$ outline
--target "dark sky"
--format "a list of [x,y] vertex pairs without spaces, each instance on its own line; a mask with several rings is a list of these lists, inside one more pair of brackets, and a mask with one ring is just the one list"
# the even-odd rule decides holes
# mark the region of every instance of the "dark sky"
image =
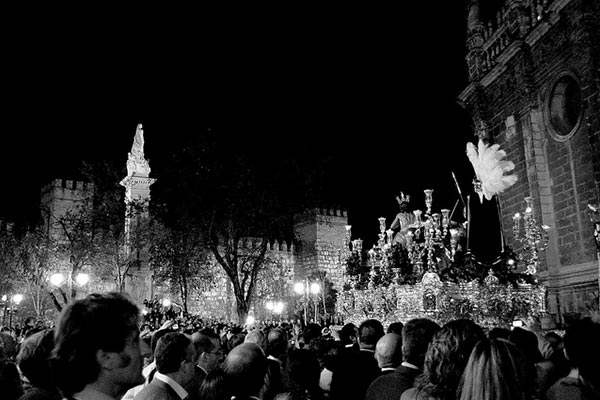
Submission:
[[185,21],[169,13],[160,19],[131,18],[120,21],[75,19],[72,24],[30,21],[15,32],[3,58],[7,67],[3,80],[4,113],[0,170],[3,186],[0,215],[21,216],[36,202],[41,181],[68,174],[84,159],[113,159],[125,162],[138,122],[145,124],[146,154],[152,166],[159,166],[169,150],[191,135],[200,135],[210,127],[227,141],[242,141],[250,151],[262,155],[303,153],[329,159],[332,202],[347,208],[357,236],[377,235],[377,216],[388,216],[388,224],[398,209],[393,195],[401,190],[413,195],[415,207],[423,208],[423,189],[434,188],[434,209],[451,208],[458,197],[450,172],[454,170],[465,191],[473,175],[464,152],[466,141],[471,140],[467,119],[456,103],[456,96],[467,83],[464,59],[465,1],[445,0],[385,9],[283,9],[232,13],[187,15]]

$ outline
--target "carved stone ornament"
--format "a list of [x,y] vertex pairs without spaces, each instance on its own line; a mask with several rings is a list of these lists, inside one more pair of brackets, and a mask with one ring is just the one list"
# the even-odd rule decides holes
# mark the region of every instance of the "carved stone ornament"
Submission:
[[144,157],[144,141],[142,124],[138,124],[137,127],[136,132],[131,150],[128,155],[127,166],[127,176],[133,176],[148,177],[150,173],[150,167],[148,161]]

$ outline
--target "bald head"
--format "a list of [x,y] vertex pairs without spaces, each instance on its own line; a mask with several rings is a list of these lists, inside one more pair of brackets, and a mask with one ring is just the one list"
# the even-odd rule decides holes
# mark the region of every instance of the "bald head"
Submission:
[[402,362],[402,336],[396,333],[388,333],[379,339],[376,345],[375,354],[379,368],[397,368]]
[[225,360],[222,367],[226,375],[232,379],[234,391],[233,395],[241,397],[256,396],[260,390],[264,383],[265,375],[267,371],[267,359],[262,349],[256,343],[242,343],[231,350]]

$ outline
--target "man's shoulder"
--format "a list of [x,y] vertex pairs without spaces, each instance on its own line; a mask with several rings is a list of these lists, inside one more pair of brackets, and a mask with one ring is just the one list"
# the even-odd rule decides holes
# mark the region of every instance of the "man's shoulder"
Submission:
[[143,388],[134,398],[134,400],[141,400],[164,399],[176,399],[178,398],[175,393],[171,393],[170,388],[167,384],[157,379],[153,379],[150,383]]

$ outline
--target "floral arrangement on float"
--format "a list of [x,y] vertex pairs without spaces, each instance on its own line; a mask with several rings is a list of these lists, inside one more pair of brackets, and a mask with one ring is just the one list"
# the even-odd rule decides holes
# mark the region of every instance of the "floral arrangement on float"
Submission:
[[[463,225],[452,220],[453,213],[448,208],[433,213],[433,189],[426,189],[425,193],[425,210],[408,210],[410,197],[402,193],[396,198],[401,209],[388,229],[385,218],[379,218],[379,232],[376,244],[364,254],[361,239],[351,240],[351,226],[347,226],[345,268],[346,282],[339,296],[336,308],[346,322],[358,323],[368,318],[376,318],[386,324],[425,316],[442,324],[453,319],[468,318],[485,327],[510,326],[515,319],[541,318],[545,313],[546,291],[537,281],[538,252],[547,246],[547,226],[540,228],[534,220],[531,199],[527,198],[525,231],[522,237],[514,237],[523,246],[517,253],[502,244],[502,251],[493,262],[481,263],[468,247],[469,219]],[[503,160],[506,155],[497,144],[488,147],[481,139],[476,149],[473,143],[467,143],[467,154],[475,171],[474,185],[477,196],[469,201],[496,202],[495,196],[514,184],[517,179],[515,175],[504,175],[515,167],[513,162]],[[525,271],[519,272],[517,268],[520,261],[526,262]],[[518,235],[516,221],[512,233]]]

